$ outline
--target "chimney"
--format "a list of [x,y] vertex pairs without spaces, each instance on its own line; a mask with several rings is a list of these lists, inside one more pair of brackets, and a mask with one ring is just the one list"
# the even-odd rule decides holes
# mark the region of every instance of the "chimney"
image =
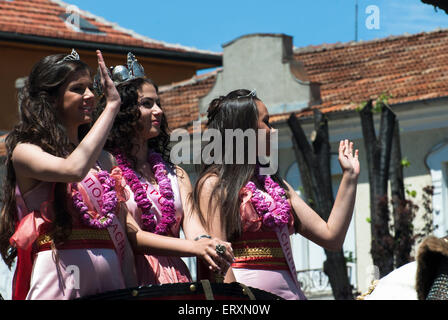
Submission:
[[256,90],[258,97],[267,105],[270,115],[303,110],[312,105],[320,103],[320,95],[319,84],[310,82],[302,65],[299,61],[294,60],[293,51],[292,37],[282,34],[251,34],[243,36],[223,45],[223,69],[218,73],[214,87],[199,102],[199,108],[201,117],[205,116],[210,102],[215,98],[221,95],[225,95],[233,90],[240,89]]

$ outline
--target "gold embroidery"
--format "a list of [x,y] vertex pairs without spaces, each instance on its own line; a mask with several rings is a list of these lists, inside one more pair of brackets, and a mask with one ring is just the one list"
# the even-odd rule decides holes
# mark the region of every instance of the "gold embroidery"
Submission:
[[356,300],[363,300],[373,292],[377,285],[379,281],[380,280],[376,280],[372,281],[368,288],[368,290],[364,293],[356,297]]
[[52,241],[51,237],[49,235],[45,234],[40,236],[39,236],[37,241],[37,245],[40,246],[41,246],[45,244],[51,243]]
[[258,247],[254,247],[256,248],[234,248],[234,256],[237,258],[246,258],[250,257],[267,258],[284,258],[284,255],[282,249],[282,248],[259,247]]
[[[74,229],[69,237],[67,241],[80,240],[110,240],[109,232],[105,229],[100,230],[82,229]],[[53,242],[51,236],[47,234],[42,234],[44,235],[39,236],[37,240],[37,245],[40,246]]]

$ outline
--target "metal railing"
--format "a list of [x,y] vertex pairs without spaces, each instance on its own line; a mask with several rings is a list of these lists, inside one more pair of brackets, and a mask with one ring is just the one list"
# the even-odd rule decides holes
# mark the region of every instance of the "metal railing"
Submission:
[[[331,294],[332,291],[328,276],[324,272],[322,268],[315,269],[311,269],[301,270],[297,271],[297,277],[299,282],[301,286],[302,291],[307,295],[320,294],[327,293]],[[347,270],[350,283],[351,282],[352,270],[352,266],[347,265]]]
[[318,293],[326,291],[331,291],[331,287],[327,276],[322,269],[310,269],[306,270],[301,270],[297,272],[298,281],[299,281],[302,291],[307,295],[314,293]]

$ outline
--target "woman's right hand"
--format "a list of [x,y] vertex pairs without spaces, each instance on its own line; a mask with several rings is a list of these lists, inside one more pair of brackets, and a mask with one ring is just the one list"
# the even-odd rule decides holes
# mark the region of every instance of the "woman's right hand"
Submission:
[[[218,272],[224,275],[234,260],[233,250],[230,243],[221,240],[216,238],[209,239],[205,238],[195,241],[194,242],[195,257],[196,256],[201,259],[208,264],[210,270],[214,272]],[[225,250],[224,254],[219,254],[216,249],[217,245],[221,245],[224,246]]]
[[111,78],[110,78],[108,70],[104,61],[104,59],[100,50],[97,50],[98,65],[100,73],[101,79],[101,84],[103,93],[106,97],[107,105],[113,106],[119,108],[121,104],[121,99],[119,94]]

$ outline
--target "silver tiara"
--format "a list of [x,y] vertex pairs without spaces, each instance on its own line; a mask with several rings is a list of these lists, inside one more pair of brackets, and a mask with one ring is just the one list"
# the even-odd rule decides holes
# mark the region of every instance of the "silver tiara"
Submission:
[[63,58],[63,59],[58,62],[59,63],[61,63],[69,61],[75,61],[80,60],[80,56],[79,55],[76,51],[75,49],[72,49],[71,53]]
[[237,99],[249,97],[256,97],[256,93],[257,94],[255,89],[253,89],[249,94],[241,96],[238,96]]
[[[119,65],[114,67],[110,67],[110,71],[108,68],[108,72],[115,85],[132,79],[141,77],[145,77],[144,69],[142,65],[138,62],[134,54],[133,55],[130,51],[127,55],[127,65]],[[97,94],[101,96],[102,92],[101,79],[100,72],[97,72],[94,78],[94,89]]]

